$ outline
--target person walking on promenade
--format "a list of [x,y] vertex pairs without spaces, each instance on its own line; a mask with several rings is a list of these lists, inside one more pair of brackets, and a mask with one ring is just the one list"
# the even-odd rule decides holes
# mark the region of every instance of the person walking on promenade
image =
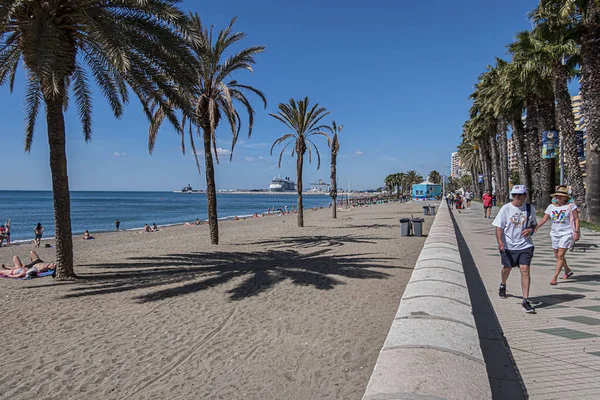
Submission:
[[461,213],[461,211],[460,211],[463,206],[462,205],[463,200],[462,197],[459,192],[457,192],[454,197],[455,209],[459,212],[457,213]]
[[531,237],[536,229],[536,210],[531,204],[525,202],[527,191],[525,185],[514,185],[511,191],[512,202],[505,204],[498,213],[492,224],[496,229],[496,236],[502,264],[501,279],[499,294],[500,298],[506,298],[506,284],[512,268],[519,267],[521,274],[521,284],[523,296],[522,306],[526,313],[535,313],[535,309],[531,305],[529,301],[530,279],[530,266],[534,251],[534,247]]
[[487,218],[491,219],[492,198],[490,191],[487,191],[483,194],[482,199],[484,210],[484,218]]
[[466,203],[466,209],[469,210],[470,210],[471,206],[472,194],[471,192],[467,190],[464,194],[464,198]]
[[549,285],[556,285],[558,277],[564,267],[564,275],[561,279],[567,279],[573,275],[573,272],[567,263],[565,256],[567,249],[573,248],[575,242],[580,239],[580,228],[579,211],[575,203],[569,203],[570,196],[566,186],[559,186],[556,191],[557,192],[550,195],[556,199],[556,204],[551,203],[547,208],[544,216],[535,230],[536,232],[551,218],[552,224],[550,235],[552,242],[552,246],[556,260],[555,273]]
[[34,246],[39,248],[40,246],[41,240],[44,230],[44,229],[41,224],[42,223],[38,223],[34,229],[35,238],[34,239]]

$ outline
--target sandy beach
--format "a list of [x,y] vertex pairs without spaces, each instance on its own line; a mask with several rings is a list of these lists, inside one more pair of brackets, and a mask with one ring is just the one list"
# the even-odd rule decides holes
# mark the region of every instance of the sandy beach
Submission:
[[[210,246],[207,226],[172,226],[153,233],[121,232],[94,234],[96,240],[74,240],[76,272],[83,278],[75,283],[57,283],[50,277],[27,280],[0,279],[1,331],[5,342],[0,359],[0,399],[340,399],[349,400],[361,398],[425,238],[400,238],[398,218],[422,213],[422,204],[393,203],[338,211],[338,220],[332,220],[328,209],[305,211],[305,228],[296,227],[296,215],[272,216],[220,223],[220,245]],[[0,262],[8,264],[14,254],[27,259],[32,243],[0,248]],[[40,248],[41,258],[53,262],[53,248]],[[433,217],[426,217],[424,232],[428,231]]]

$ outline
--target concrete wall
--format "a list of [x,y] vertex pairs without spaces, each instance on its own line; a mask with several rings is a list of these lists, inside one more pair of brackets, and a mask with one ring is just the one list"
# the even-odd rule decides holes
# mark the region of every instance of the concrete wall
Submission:
[[492,398],[486,367],[480,347],[479,339],[453,225],[448,209],[443,202],[439,209],[415,268],[401,300],[398,310],[380,354],[362,400],[403,399],[487,400]]

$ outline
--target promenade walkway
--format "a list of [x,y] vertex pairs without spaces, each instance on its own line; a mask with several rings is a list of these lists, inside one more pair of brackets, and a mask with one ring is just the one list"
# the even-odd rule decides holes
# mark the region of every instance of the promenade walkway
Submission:
[[560,280],[557,286],[549,286],[554,268],[554,260],[549,235],[550,223],[546,224],[534,238],[535,250],[531,273],[532,281],[530,298],[538,314],[526,314],[521,307],[520,273],[517,268],[512,272],[507,285],[508,299],[498,298],[498,288],[500,281],[500,263],[492,220],[499,209],[495,208],[491,219],[484,219],[481,203],[473,203],[472,210],[452,211],[458,228],[457,235],[484,357],[487,367],[494,399],[589,399],[600,400],[600,233],[582,229],[582,238],[573,252],[567,252],[567,259],[575,275],[567,281]]

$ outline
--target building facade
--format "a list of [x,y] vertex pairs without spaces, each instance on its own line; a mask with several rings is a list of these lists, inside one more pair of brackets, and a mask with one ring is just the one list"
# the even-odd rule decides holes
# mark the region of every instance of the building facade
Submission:
[[515,142],[512,137],[508,139],[507,140],[507,145],[508,163],[509,171],[518,170],[519,166],[518,165],[518,154],[516,150]]
[[461,178],[463,175],[461,162],[460,157],[457,152],[453,152],[451,155],[451,177],[455,179]]

